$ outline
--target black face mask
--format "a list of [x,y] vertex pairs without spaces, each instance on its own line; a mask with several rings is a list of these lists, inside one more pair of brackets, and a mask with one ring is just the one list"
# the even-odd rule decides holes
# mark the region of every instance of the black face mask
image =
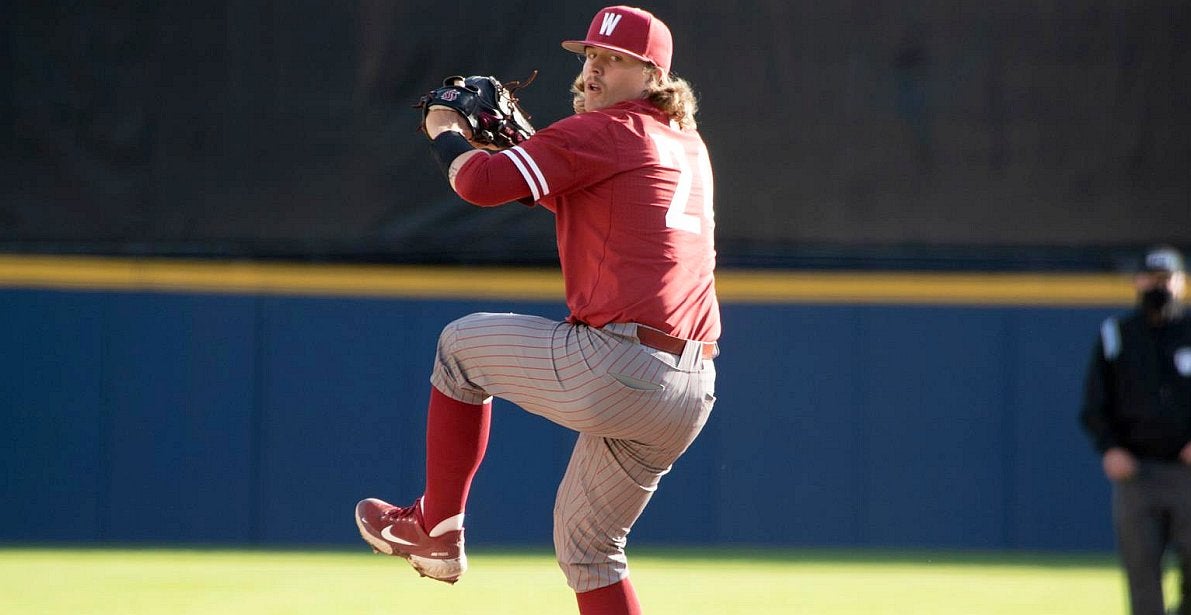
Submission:
[[1164,286],[1160,286],[1144,291],[1140,296],[1140,305],[1146,312],[1158,314],[1164,312],[1173,300],[1173,296],[1169,288]]

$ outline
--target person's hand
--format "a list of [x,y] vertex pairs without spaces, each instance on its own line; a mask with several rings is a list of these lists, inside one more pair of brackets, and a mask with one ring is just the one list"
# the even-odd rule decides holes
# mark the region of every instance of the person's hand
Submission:
[[425,119],[425,128],[427,136],[432,140],[443,132],[451,130],[459,132],[470,141],[472,137],[472,131],[468,123],[457,111],[449,107],[433,106],[428,110]]
[[1191,465],[1191,442],[1188,442],[1181,450],[1179,456],[1180,461],[1185,464]]
[[428,111],[425,121],[426,132],[431,140],[443,132],[453,130],[461,133],[468,141],[474,147],[491,151],[498,151],[502,148],[494,144],[479,142],[473,139],[473,132],[467,121],[456,111],[447,107],[433,107]]
[[[1115,447],[1107,450],[1103,455],[1102,464],[1104,472],[1108,479],[1114,481],[1123,481],[1133,478],[1138,472],[1138,462],[1132,454],[1123,448]],[[1188,453],[1185,447],[1183,452]]]
[[443,80],[443,85],[422,96],[413,107],[423,110],[420,128],[432,141],[444,131],[459,131],[474,147],[495,150],[512,148],[536,133],[529,121],[530,116],[521,106],[515,92],[531,83],[538,74],[535,70],[527,80],[503,83],[491,76],[449,76]]

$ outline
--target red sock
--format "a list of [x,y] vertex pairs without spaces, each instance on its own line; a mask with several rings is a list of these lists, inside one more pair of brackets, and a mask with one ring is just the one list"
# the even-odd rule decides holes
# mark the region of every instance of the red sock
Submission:
[[491,415],[491,402],[483,404],[468,404],[449,397],[432,387],[427,419],[426,488],[423,500],[423,521],[428,532],[440,522],[464,511],[470,485],[485,453],[488,441]]
[[641,615],[642,611],[635,590],[627,577],[618,583],[591,591],[576,594],[580,615]]

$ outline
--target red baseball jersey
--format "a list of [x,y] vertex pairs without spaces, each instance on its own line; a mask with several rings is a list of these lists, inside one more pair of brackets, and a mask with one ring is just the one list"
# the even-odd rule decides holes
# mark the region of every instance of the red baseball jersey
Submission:
[[454,186],[462,198],[478,205],[496,205],[528,197],[555,213],[559,252],[571,321],[598,327],[614,322],[636,322],[688,340],[715,341],[721,332],[714,277],[715,264],[712,169],[704,142],[696,130],[680,130],[667,116],[645,100],[636,100],[568,117],[540,131],[520,145],[492,156],[475,156],[459,169]]

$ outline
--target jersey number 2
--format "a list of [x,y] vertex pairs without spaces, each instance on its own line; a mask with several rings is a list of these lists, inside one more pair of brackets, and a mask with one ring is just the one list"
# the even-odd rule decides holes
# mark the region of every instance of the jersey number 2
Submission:
[[[679,176],[665,219],[667,227],[697,234],[701,234],[704,220],[711,222],[713,218],[713,185],[709,158],[704,147],[699,143],[693,156],[688,154],[682,143],[669,137],[655,133],[651,135],[663,164],[671,165],[679,169]],[[699,189],[693,194],[692,187],[697,180]]]

